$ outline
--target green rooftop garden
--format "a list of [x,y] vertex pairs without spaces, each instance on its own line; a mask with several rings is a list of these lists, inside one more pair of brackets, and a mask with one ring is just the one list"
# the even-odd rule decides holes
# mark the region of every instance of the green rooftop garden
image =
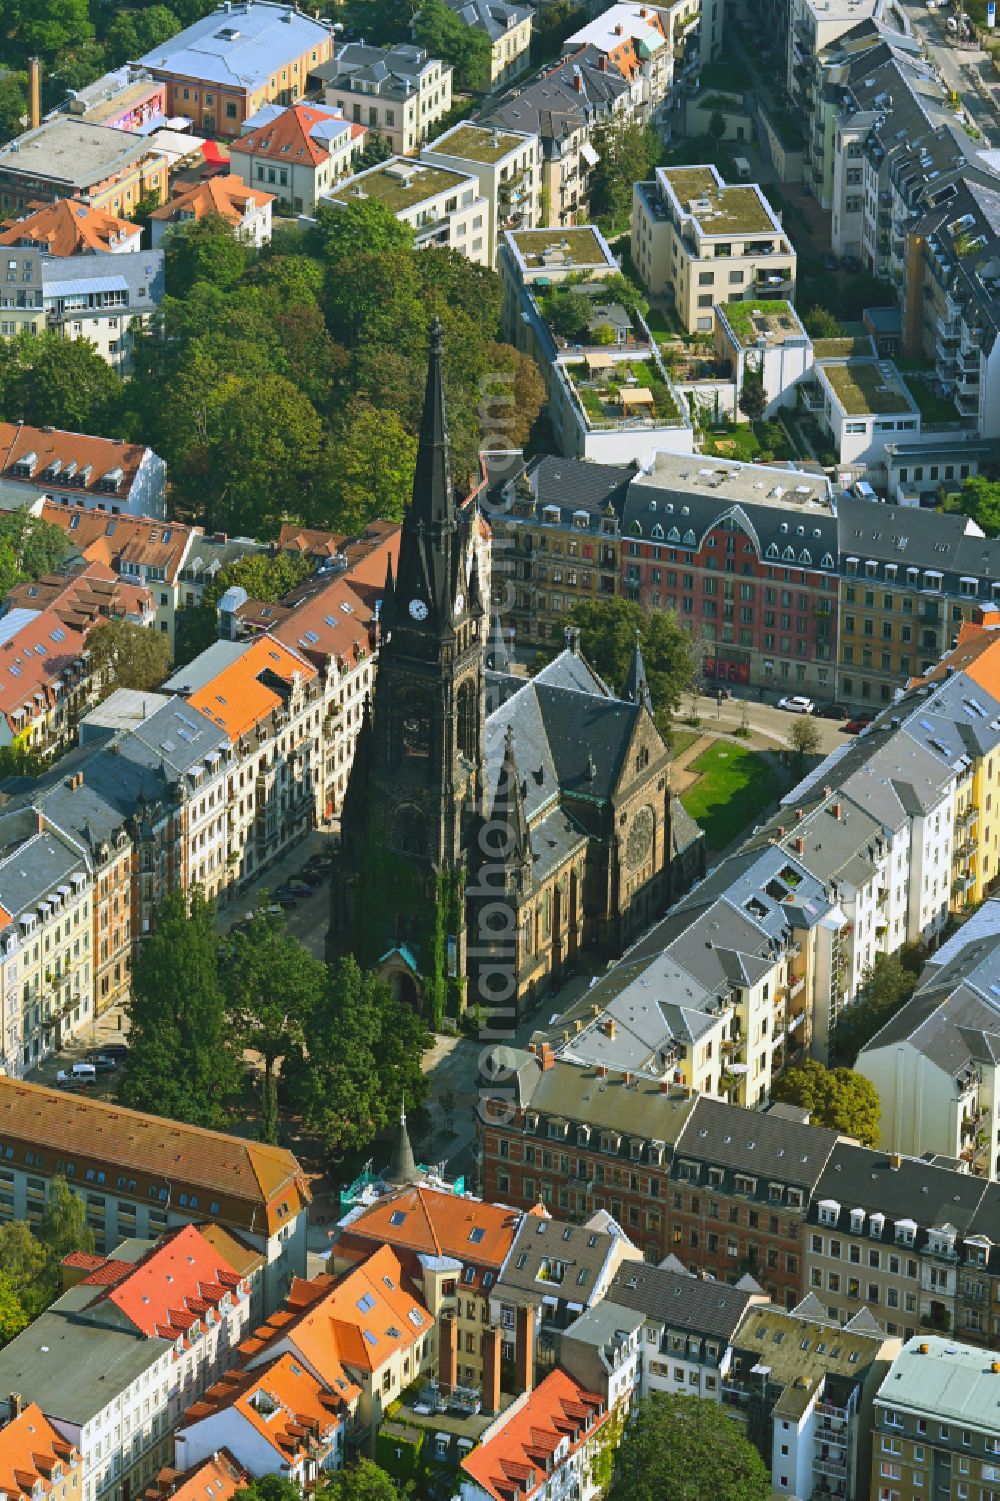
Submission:
[[886,367],[873,361],[836,364],[824,364],[821,368],[847,416],[882,415],[913,411],[914,404],[905,383],[895,372],[885,373]]
[[748,299],[726,303],[723,308],[724,317],[743,348],[755,346],[762,337],[770,344],[779,345],[788,337],[801,337],[803,332],[799,320],[788,300]]
[[[686,414],[675,398],[671,389],[652,360],[617,361],[608,371],[589,372],[585,363],[564,364],[562,369],[578,398],[592,430],[617,427],[638,422],[651,422],[658,426],[679,426],[687,422]],[[629,406],[626,393],[630,390],[648,390],[653,402]]]
[[928,382],[911,374],[904,378],[904,382],[918,409],[924,422],[933,423],[957,422],[962,420],[961,414],[950,396],[944,397],[937,394]]
[[725,185],[720,188],[710,167],[706,165],[687,167],[666,167],[665,176],[685,212],[691,212],[690,203],[703,199],[710,201],[711,209],[708,213],[694,215],[703,233],[711,235],[756,235],[776,232],[772,220],[754,187]]
[[[546,255],[562,256],[575,267],[579,267],[608,264],[607,256],[597,237],[597,230],[591,226],[570,228],[549,228],[511,231],[511,237],[528,268],[537,270],[547,267]],[[557,258],[553,263],[557,270],[559,263]]]
[[333,199],[348,203],[352,198],[362,196],[379,201],[393,213],[402,212],[440,193],[462,186],[469,180],[453,170],[409,161],[398,163],[390,161],[373,170],[347,181],[328,195]]
[[494,164],[511,151],[524,144],[523,138],[515,134],[463,122],[444,138],[432,143],[429,149],[437,150],[442,153],[485,164]]

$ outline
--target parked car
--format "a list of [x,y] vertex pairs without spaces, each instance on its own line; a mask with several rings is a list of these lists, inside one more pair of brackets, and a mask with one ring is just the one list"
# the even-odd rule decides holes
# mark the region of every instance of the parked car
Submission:
[[842,257],[841,262],[842,269],[846,272],[853,275],[858,274],[861,270],[861,264],[858,258],[852,254],[847,254]]
[[57,1083],[62,1084],[73,1081],[85,1082],[91,1084],[96,1083],[96,1066],[92,1063],[76,1062],[67,1070],[59,1070],[57,1077]]
[[822,269],[829,272],[837,271],[838,267],[838,259],[831,251],[823,254],[820,258]]
[[284,884],[277,888],[273,894],[274,900],[281,908],[291,907],[298,901],[302,893],[293,889],[290,885]]
[[59,1071],[55,1082],[58,1089],[70,1092],[81,1092],[94,1086],[96,1079],[78,1076],[66,1071]]
[[99,1048],[90,1050],[87,1054],[88,1060],[93,1061],[100,1056],[120,1062],[124,1060],[128,1055],[129,1050],[127,1045],[123,1043],[108,1043]]
[[842,727],[845,732],[849,734],[856,735],[860,734],[872,721],[874,715],[861,715],[848,720]]
[[845,705],[838,703],[831,703],[817,707],[815,711],[817,717],[834,720],[846,720],[849,716],[850,711]]
[[89,1060],[92,1064],[97,1074],[108,1073],[115,1071],[119,1065],[119,1060],[104,1054],[99,1054],[95,1055],[88,1055]]
[[793,695],[779,699],[778,707],[792,713],[803,714],[813,714],[815,710],[815,704],[810,698],[800,695]]

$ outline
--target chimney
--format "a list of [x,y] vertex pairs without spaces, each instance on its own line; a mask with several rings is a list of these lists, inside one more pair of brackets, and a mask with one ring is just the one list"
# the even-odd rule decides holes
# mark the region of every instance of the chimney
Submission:
[[659,1083],[659,1093],[668,1094],[672,1091],[672,1079],[661,1079]]
[[616,1035],[616,1023],[614,1018],[608,1017],[606,1024],[606,1033],[609,1039],[614,1040]]
[[832,804],[832,812],[834,817],[838,820],[840,820],[842,812],[842,804],[838,801]]
[[632,1087],[633,1079],[633,1075],[631,1071],[626,1071],[624,1075],[624,1084],[626,1088]]
[[554,1067],[555,1057],[554,1052],[550,1044],[546,1042],[542,1044],[539,1056],[542,1071],[548,1071]]
[[516,1395],[530,1392],[534,1385],[535,1348],[534,1343],[534,1309],[528,1305],[519,1305],[516,1311],[516,1333],[515,1378]]
[[823,793],[824,797],[830,797],[833,790],[831,786],[827,785],[823,787]]
[[929,1353],[929,1345],[925,1343],[921,1343],[918,1348],[920,1354],[925,1355]]
[[501,1343],[499,1330],[492,1326],[484,1330],[482,1340],[483,1383],[482,1388],[482,1403],[484,1412],[492,1413],[500,1411],[501,1399],[500,1371],[501,1363]]
[[607,1066],[602,1064],[603,1065],[598,1065],[597,1072],[599,1078],[604,1079],[608,1078],[608,1070]]
[[892,1153],[889,1159],[890,1170],[897,1171],[901,1168],[901,1154],[897,1153]]
[[30,57],[28,61],[29,81],[29,125],[32,130],[38,128],[41,122],[41,63],[39,57]]
[[786,830],[783,825],[779,825],[777,829],[777,833],[779,838],[784,837]]
[[804,819],[804,810],[800,808],[795,810],[796,814],[796,820],[800,821]]
[[23,1410],[23,1397],[21,1393],[17,1392],[9,1393],[8,1402],[10,1420],[20,1416]]
[[574,78],[574,83],[576,91],[579,93],[583,93],[583,79],[581,73],[577,72]]
[[40,811],[36,810],[36,832],[40,834],[44,832],[45,826],[43,814]]
[[449,1313],[443,1313],[439,1319],[439,1385],[447,1392],[451,1392],[456,1384],[458,1335],[457,1326],[454,1316]]
[[795,851],[800,855],[804,854],[805,842],[802,837],[797,837],[795,840]]
[[606,54],[602,54],[599,59],[599,70],[604,73],[608,73],[608,59]]

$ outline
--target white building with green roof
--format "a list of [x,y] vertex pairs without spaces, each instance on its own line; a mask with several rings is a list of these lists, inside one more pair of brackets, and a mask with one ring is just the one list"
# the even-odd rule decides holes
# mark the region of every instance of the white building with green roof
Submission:
[[350,177],[325,196],[324,201],[340,208],[356,200],[376,200],[391,211],[399,222],[409,225],[414,231],[417,248],[437,247],[454,250],[477,264],[488,266],[492,261],[488,203],[481,193],[478,178],[471,173],[405,157],[398,156]]
[[498,241],[506,230],[532,229],[541,222],[541,164],[539,138],[536,134],[462,121],[422,149],[422,161],[476,176],[481,194],[488,204],[489,222],[490,265],[495,266]]

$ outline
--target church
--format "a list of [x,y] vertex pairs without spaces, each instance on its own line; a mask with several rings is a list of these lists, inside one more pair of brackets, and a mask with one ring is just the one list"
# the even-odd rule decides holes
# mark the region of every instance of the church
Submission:
[[[668,750],[656,727],[638,642],[621,697],[600,679],[580,654],[578,632],[567,631],[565,649],[531,679],[513,672],[498,620],[491,628],[479,577],[474,532],[481,519],[456,507],[452,484],[442,365],[442,330],[434,321],[411,505],[405,514],[395,577],[389,570],[380,617],[381,638],[373,704],[367,700],[342,814],[342,844],[333,879],[329,955],[351,952],[390,981],[397,993],[425,1011],[433,1026],[471,1006],[521,1016],[577,971],[616,957],[678,896],[678,870],[691,878],[690,844],[699,834],[670,799]],[[673,823],[683,826],[686,858],[681,863]]]

